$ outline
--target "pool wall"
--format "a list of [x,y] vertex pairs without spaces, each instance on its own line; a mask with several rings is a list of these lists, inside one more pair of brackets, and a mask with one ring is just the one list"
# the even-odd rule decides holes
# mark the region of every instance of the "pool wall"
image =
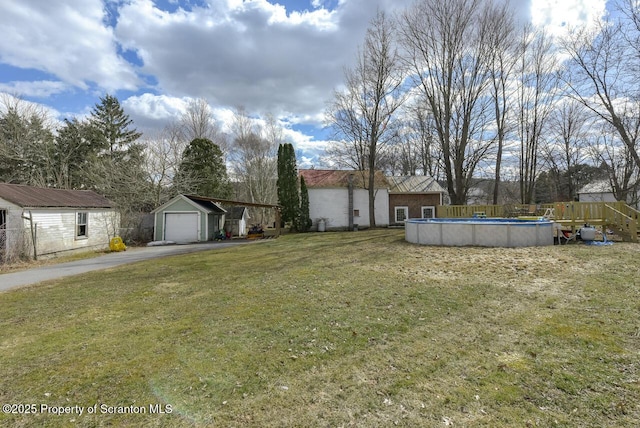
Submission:
[[437,219],[410,219],[405,222],[405,237],[406,241],[417,244],[440,246],[472,246],[495,247],[520,247],[553,245],[553,223],[546,220],[490,219],[462,219],[458,218],[448,219],[439,218]]

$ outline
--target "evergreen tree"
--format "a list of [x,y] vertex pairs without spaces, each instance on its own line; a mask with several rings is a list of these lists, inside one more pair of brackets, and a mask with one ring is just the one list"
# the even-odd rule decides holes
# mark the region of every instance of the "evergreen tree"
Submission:
[[91,126],[97,130],[98,144],[104,150],[112,157],[119,154],[121,157],[126,156],[129,146],[133,143],[142,135],[134,129],[130,129],[133,122],[124,111],[116,97],[108,94],[100,98],[100,103],[96,104],[91,113],[89,120]]
[[141,135],[133,126],[133,122],[124,111],[116,97],[105,95],[95,106],[87,120],[86,127],[82,132],[90,148],[87,153],[86,168],[82,173],[85,188],[90,188],[112,200],[118,208],[121,216],[121,228],[131,231],[132,236],[123,236],[127,240],[135,240],[140,238],[134,236],[139,226],[142,213],[154,208],[150,181],[144,167],[144,146],[136,141]]
[[118,99],[110,95],[105,95],[94,107],[82,133],[87,142],[89,149],[85,154],[88,161],[83,185],[93,189],[117,203],[123,211],[136,211],[141,201],[145,200],[147,193],[147,182],[143,174],[143,147],[135,142],[142,135],[132,127],[133,122],[121,107]]
[[278,153],[277,168],[278,176],[277,180],[278,202],[282,207],[282,222],[291,222],[295,225],[299,210],[299,199],[297,177],[297,170],[295,152],[292,143],[279,144]]
[[300,203],[298,221],[297,229],[301,232],[305,232],[309,231],[312,225],[312,221],[310,217],[310,213],[309,200],[308,190],[305,182],[304,177],[300,177]]
[[63,125],[58,129],[55,139],[55,149],[52,161],[54,165],[53,172],[53,186],[58,188],[73,189],[80,189],[93,186],[87,174],[98,157],[99,148],[94,144],[100,139],[95,136],[97,130],[91,127],[87,121],[80,121],[76,118],[70,119],[64,119]]
[[8,107],[6,112],[0,115],[0,181],[19,184],[24,184],[47,187],[51,174],[50,154],[53,148],[53,133],[45,126],[44,119],[41,115],[27,111],[21,111],[16,107]]
[[231,194],[231,187],[228,179],[226,167],[223,158],[223,154],[220,148],[210,140],[201,138],[196,138],[190,142],[186,149],[184,150],[178,172],[174,180],[174,186],[179,193],[189,193],[202,196],[215,197],[223,199],[229,198]]

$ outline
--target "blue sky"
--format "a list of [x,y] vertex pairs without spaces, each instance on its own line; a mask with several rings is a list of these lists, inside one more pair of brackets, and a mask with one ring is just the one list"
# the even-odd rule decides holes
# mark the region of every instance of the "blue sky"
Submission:
[[[139,130],[150,136],[181,115],[190,99],[205,98],[223,128],[236,107],[243,106],[254,118],[273,113],[287,128],[286,136],[301,152],[320,153],[329,135],[322,127],[324,109],[334,90],[342,83],[344,67],[350,65],[358,46],[363,40],[366,27],[378,8],[392,13],[410,4],[411,0],[58,0],[4,0],[0,19],[0,91],[43,105],[58,119],[87,114],[103,94],[108,93],[117,96]],[[601,12],[605,0],[514,0],[513,5],[523,17],[558,28],[567,23],[588,19]]]

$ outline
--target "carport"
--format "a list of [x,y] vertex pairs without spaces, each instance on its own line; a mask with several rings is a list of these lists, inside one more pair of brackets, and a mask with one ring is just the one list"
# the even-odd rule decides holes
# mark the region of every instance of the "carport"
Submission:
[[178,243],[185,243],[207,241],[213,240],[217,232],[224,228],[226,211],[224,207],[254,207],[274,209],[276,214],[276,236],[280,235],[280,205],[254,203],[189,195],[179,195],[152,211],[154,218],[154,241],[172,241]]

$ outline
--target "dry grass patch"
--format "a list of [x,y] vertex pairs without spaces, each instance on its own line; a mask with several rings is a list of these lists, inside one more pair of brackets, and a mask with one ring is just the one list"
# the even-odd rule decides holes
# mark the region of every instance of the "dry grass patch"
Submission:
[[0,294],[0,403],[40,403],[89,407],[99,402],[112,406],[171,405],[172,414],[20,415],[0,415],[0,422],[16,426],[119,425],[152,426],[587,426],[632,426],[640,423],[640,388],[638,382],[640,267],[638,245],[619,244],[609,247],[572,246],[512,249],[418,247],[404,242],[402,231],[379,230],[362,232],[291,235],[256,245],[162,259]]

